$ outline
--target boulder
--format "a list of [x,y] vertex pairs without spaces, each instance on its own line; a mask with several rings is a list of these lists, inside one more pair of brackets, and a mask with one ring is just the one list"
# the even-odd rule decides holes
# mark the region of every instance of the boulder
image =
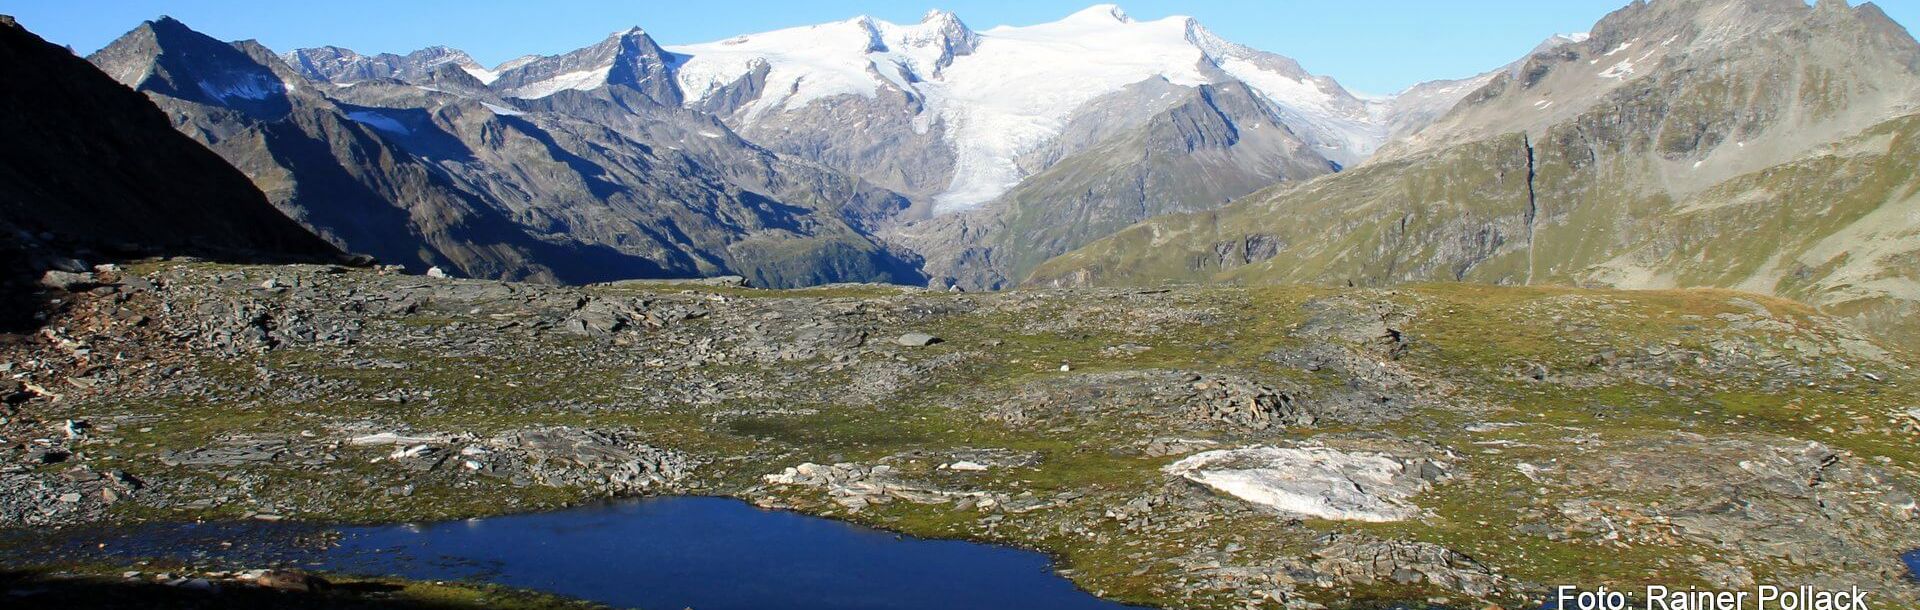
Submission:
[[326,590],[330,587],[330,583],[322,578],[296,570],[286,569],[276,569],[263,572],[255,579],[255,584],[263,588],[299,592],[313,592]]
[[98,284],[97,276],[90,272],[73,272],[57,270],[50,270],[44,273],[40,281],[42,286],[51,289],[70,291],[75,291],[87,288]]
[[911,332],[902,335],[896,339],[896,343],[903,346],[912,347],[923,347],[943,342],[943,340],[935,336],[929,334],[918,332]]

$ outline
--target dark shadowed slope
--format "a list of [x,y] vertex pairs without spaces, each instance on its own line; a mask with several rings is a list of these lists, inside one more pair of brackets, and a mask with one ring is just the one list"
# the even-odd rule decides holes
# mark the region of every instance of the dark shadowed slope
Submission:
[[120,85],[82,59],[24,29],[10,17],[0,16],[0,103],[0,209],[0,323],[0,329],[30,324],[38,305],[29,286],[56,259],[81,254],[91,259],[132,254],[192,254],[237,261],[334,259],[340,252],[276,210],[247,178],[208,149],[175,131],[166,116],[143,96]]
[[175,131],[165,115],[143,96],[119,84],[82,59],[20,27],[12,18],[0,16],[0,82],[8,83],[0,92],[0,142],[0,220],[15,228],[91,245],[313,259],[338,255],[336,250],[273,208],[248,179],[209,150]]

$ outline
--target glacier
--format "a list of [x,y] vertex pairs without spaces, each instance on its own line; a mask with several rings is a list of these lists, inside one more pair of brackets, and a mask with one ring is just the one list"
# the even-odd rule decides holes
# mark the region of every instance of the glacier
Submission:
[[[847,94],[873,97],[885,86],[917,96],[932,119],[943,123],[956,160],[951,185],[935,197],[936,211],[960,211],[993,200],[1026,177],[1015,160],[1054,139],[1081,104],[1157,76],[1179,86],[1196,86],[1231,79],[1241,80],[1299,124],[1292,126],[1321,148],[1324,155],[1343,164],[1357,163],[1386,140],[1387,129],[1368,105],[1329,79],[1310,76],[1290,59],[1220,40],[1191,17],[1173,16],[1151,21],[1136,21],[1115,5],[1102,3],[1053,22],[1027,26],[1001,26],[977,32],[966,31],[950,13],[932,11],[919,24],[901,25],[867,17],[741,36],[708,43],[666,46],[667,50],[682,57],[675,75],[690,104],[697,104],[764,66],[768,70],[762,96],[744,108],[739,120],[750,122]],[[965,53],[952,53],[954,35],[970,36]]]

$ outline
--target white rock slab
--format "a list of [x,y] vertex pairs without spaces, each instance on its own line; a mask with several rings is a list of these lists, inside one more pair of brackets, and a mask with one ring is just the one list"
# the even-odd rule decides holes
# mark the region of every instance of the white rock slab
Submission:
[[1418,516],[1419,508],[1406,501],[1430,486],[1420,475],[1418,462],[1409,462],[1383,454],[1343,451],[1322,447],[1282,448],[1258,446],[1238,449],[1210,451],[1189,456],[1166,467],[1165,472],[1191,480],[1243,500],[1301,516],[1326,519],[1374,522],[1398,521]]

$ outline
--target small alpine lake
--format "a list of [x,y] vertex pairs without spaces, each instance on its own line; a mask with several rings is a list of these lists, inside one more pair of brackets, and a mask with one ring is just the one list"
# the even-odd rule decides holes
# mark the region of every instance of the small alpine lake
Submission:
[[798,513],[761,509],[737,500],[701,497],[667,497],[606,502],[557,511],[438,523],[332,527],[308,524],[251,522],[143,525],[65,530],[53,535],[19,532],[0,535],[0,544],[20,552],[9,563],[83,560],[127,563],[141,559],[168,559],[236,568],[288,562],[314,570],[373,576],[485,582],[575,597],[619,607],[654,609],[926,610],[1004,608],[1116,610],[1131,607],[1093,597],[1054,573],[1047,555],[1019,549],[963,541],[919,539]]

